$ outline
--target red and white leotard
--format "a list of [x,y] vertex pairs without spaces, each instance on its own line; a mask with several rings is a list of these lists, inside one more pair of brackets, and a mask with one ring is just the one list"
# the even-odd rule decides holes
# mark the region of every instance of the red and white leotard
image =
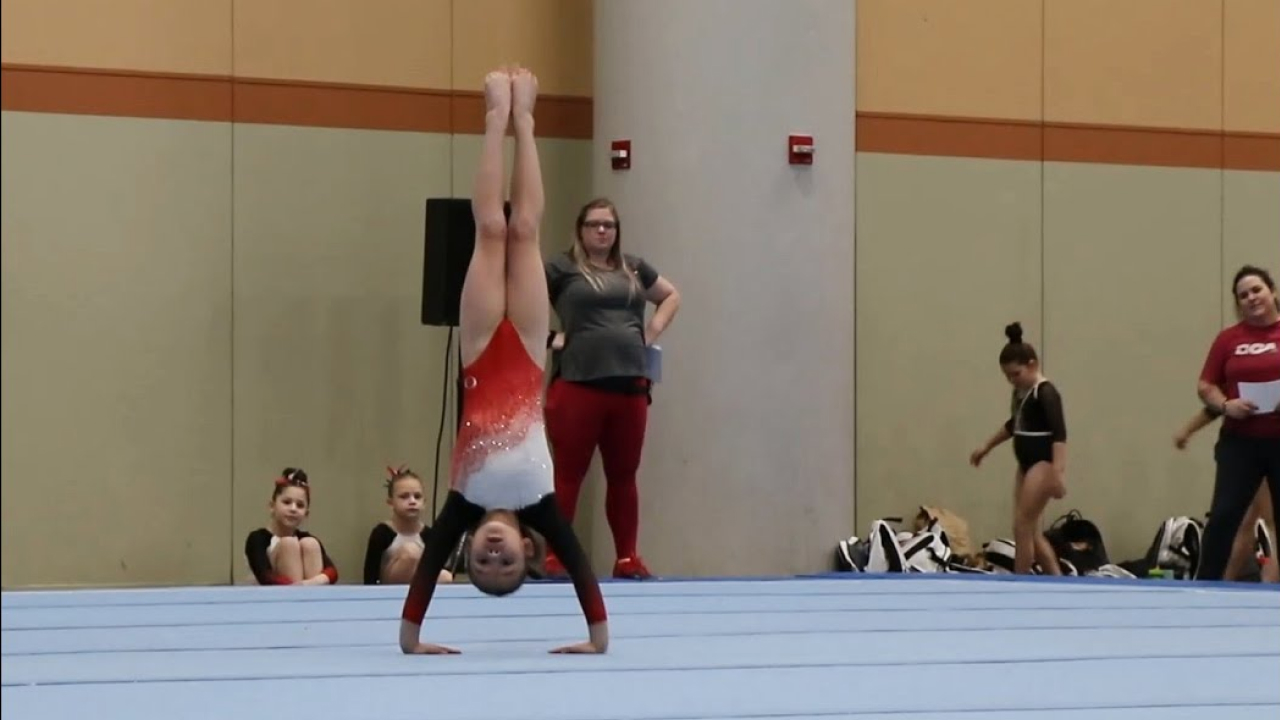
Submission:
[[466,531],[472,530],[488,510],[512,510],[522,524],[541,534],[568,571],[588,626],[607,620],[607,614],[598,582],[571,526],[558,511],[554,490],[553,468],[543,422],[543,372],[531,358],[510,320],[504,317],[483,353],[463,369],[463,421],[452,457],[451,487],[408,590],[402,612],[402,619],[421,626],[441,570]]
[[463,370],[462,423],[452,456],[451,486],[468,500],[484,508],[517,510],[534,504],[554,490],[553,467],[543,421],[543,372],[530,357],[510,319],[504,317],[485,350]]

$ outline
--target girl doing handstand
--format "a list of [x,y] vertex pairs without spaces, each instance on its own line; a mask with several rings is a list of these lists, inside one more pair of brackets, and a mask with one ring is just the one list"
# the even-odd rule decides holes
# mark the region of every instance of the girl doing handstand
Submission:
[[[557,509],[550,453],[543,421],[543,382],[550,309],[538,234],[545,201],[533,129],[537,79],[525,69],[493,71],[485,79],[485,134],[471,202],[476,226],[474,248],[461,293],[459,326],[463,373],[463,421],[452,455],[450,491],[411,582],[403,608],[399,643],[403,652],[414,654],[455,653],[451,648],[420,642],[420,628],[443,566],[464,533],[473,533],[468,554],[468,576],[475,587],[497,597],[516,591],[524,581],[534,548],[528,529],[539,531],[571,576],[588,628],[589,640],[554,652],[604,653],[608,644],[607,617],[598,582],[574,533]],[[502,193],[504,135],[514,127],[515,151],[512,177],[510,222],[504,216]]]

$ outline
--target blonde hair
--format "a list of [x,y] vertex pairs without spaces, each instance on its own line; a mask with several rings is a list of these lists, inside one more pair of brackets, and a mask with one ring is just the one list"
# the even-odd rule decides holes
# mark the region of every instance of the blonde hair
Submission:
[[598,269],[591,265],[588,255],[582,243],[582,233],[589,211],[597,209],[608,209],[612,216],[615,224],[615,238],[608,255],[608,262],[612,269],[622,271],[627,279],[629,290],[629,298],[639,291],[639,283],[633,268],[627,266],[625,256],[622,251],[621,236],[621,222],[615,205],[608,198],[595,198],[584,205],[579,211],[575,225],[575,236],[570,251],[570,255],[576,267],[590,285],[599,292],[603,291],[605,281]]

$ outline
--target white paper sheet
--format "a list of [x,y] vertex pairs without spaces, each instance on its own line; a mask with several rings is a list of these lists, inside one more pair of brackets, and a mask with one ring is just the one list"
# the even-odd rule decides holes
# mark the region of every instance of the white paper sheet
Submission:
[[1280,381],[1272,381],[1270,382],[1257,383],[1243,382],[1239,383],[1239,392],[1241,399],[1251,401],[1257,408],[1255,414],[1275,413],[1280,403]]

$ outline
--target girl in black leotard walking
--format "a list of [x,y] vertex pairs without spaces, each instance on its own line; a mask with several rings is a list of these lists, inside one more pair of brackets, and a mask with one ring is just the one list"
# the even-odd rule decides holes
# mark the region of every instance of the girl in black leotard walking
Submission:
[[1042,375],[1036,351],[1030,344],[1022,341],[1022,327],[1016,322],[1006,327],[1008,342],[1000,353],[999,362],[1007,379],[1014,386],[1011,416],[989,440],[971,454],[970,462],[976,468],[991,450],[1012,438],[1017,465],[1014,500],[1015,573],[1029,574],[1037,560],[1043,574],[1060,575],[1061,571],[1052,547],[1039,528],[1043,512],[1050,499],[1060,499],[1065,496],[1066,430],[1062,399],[1056,387]]

